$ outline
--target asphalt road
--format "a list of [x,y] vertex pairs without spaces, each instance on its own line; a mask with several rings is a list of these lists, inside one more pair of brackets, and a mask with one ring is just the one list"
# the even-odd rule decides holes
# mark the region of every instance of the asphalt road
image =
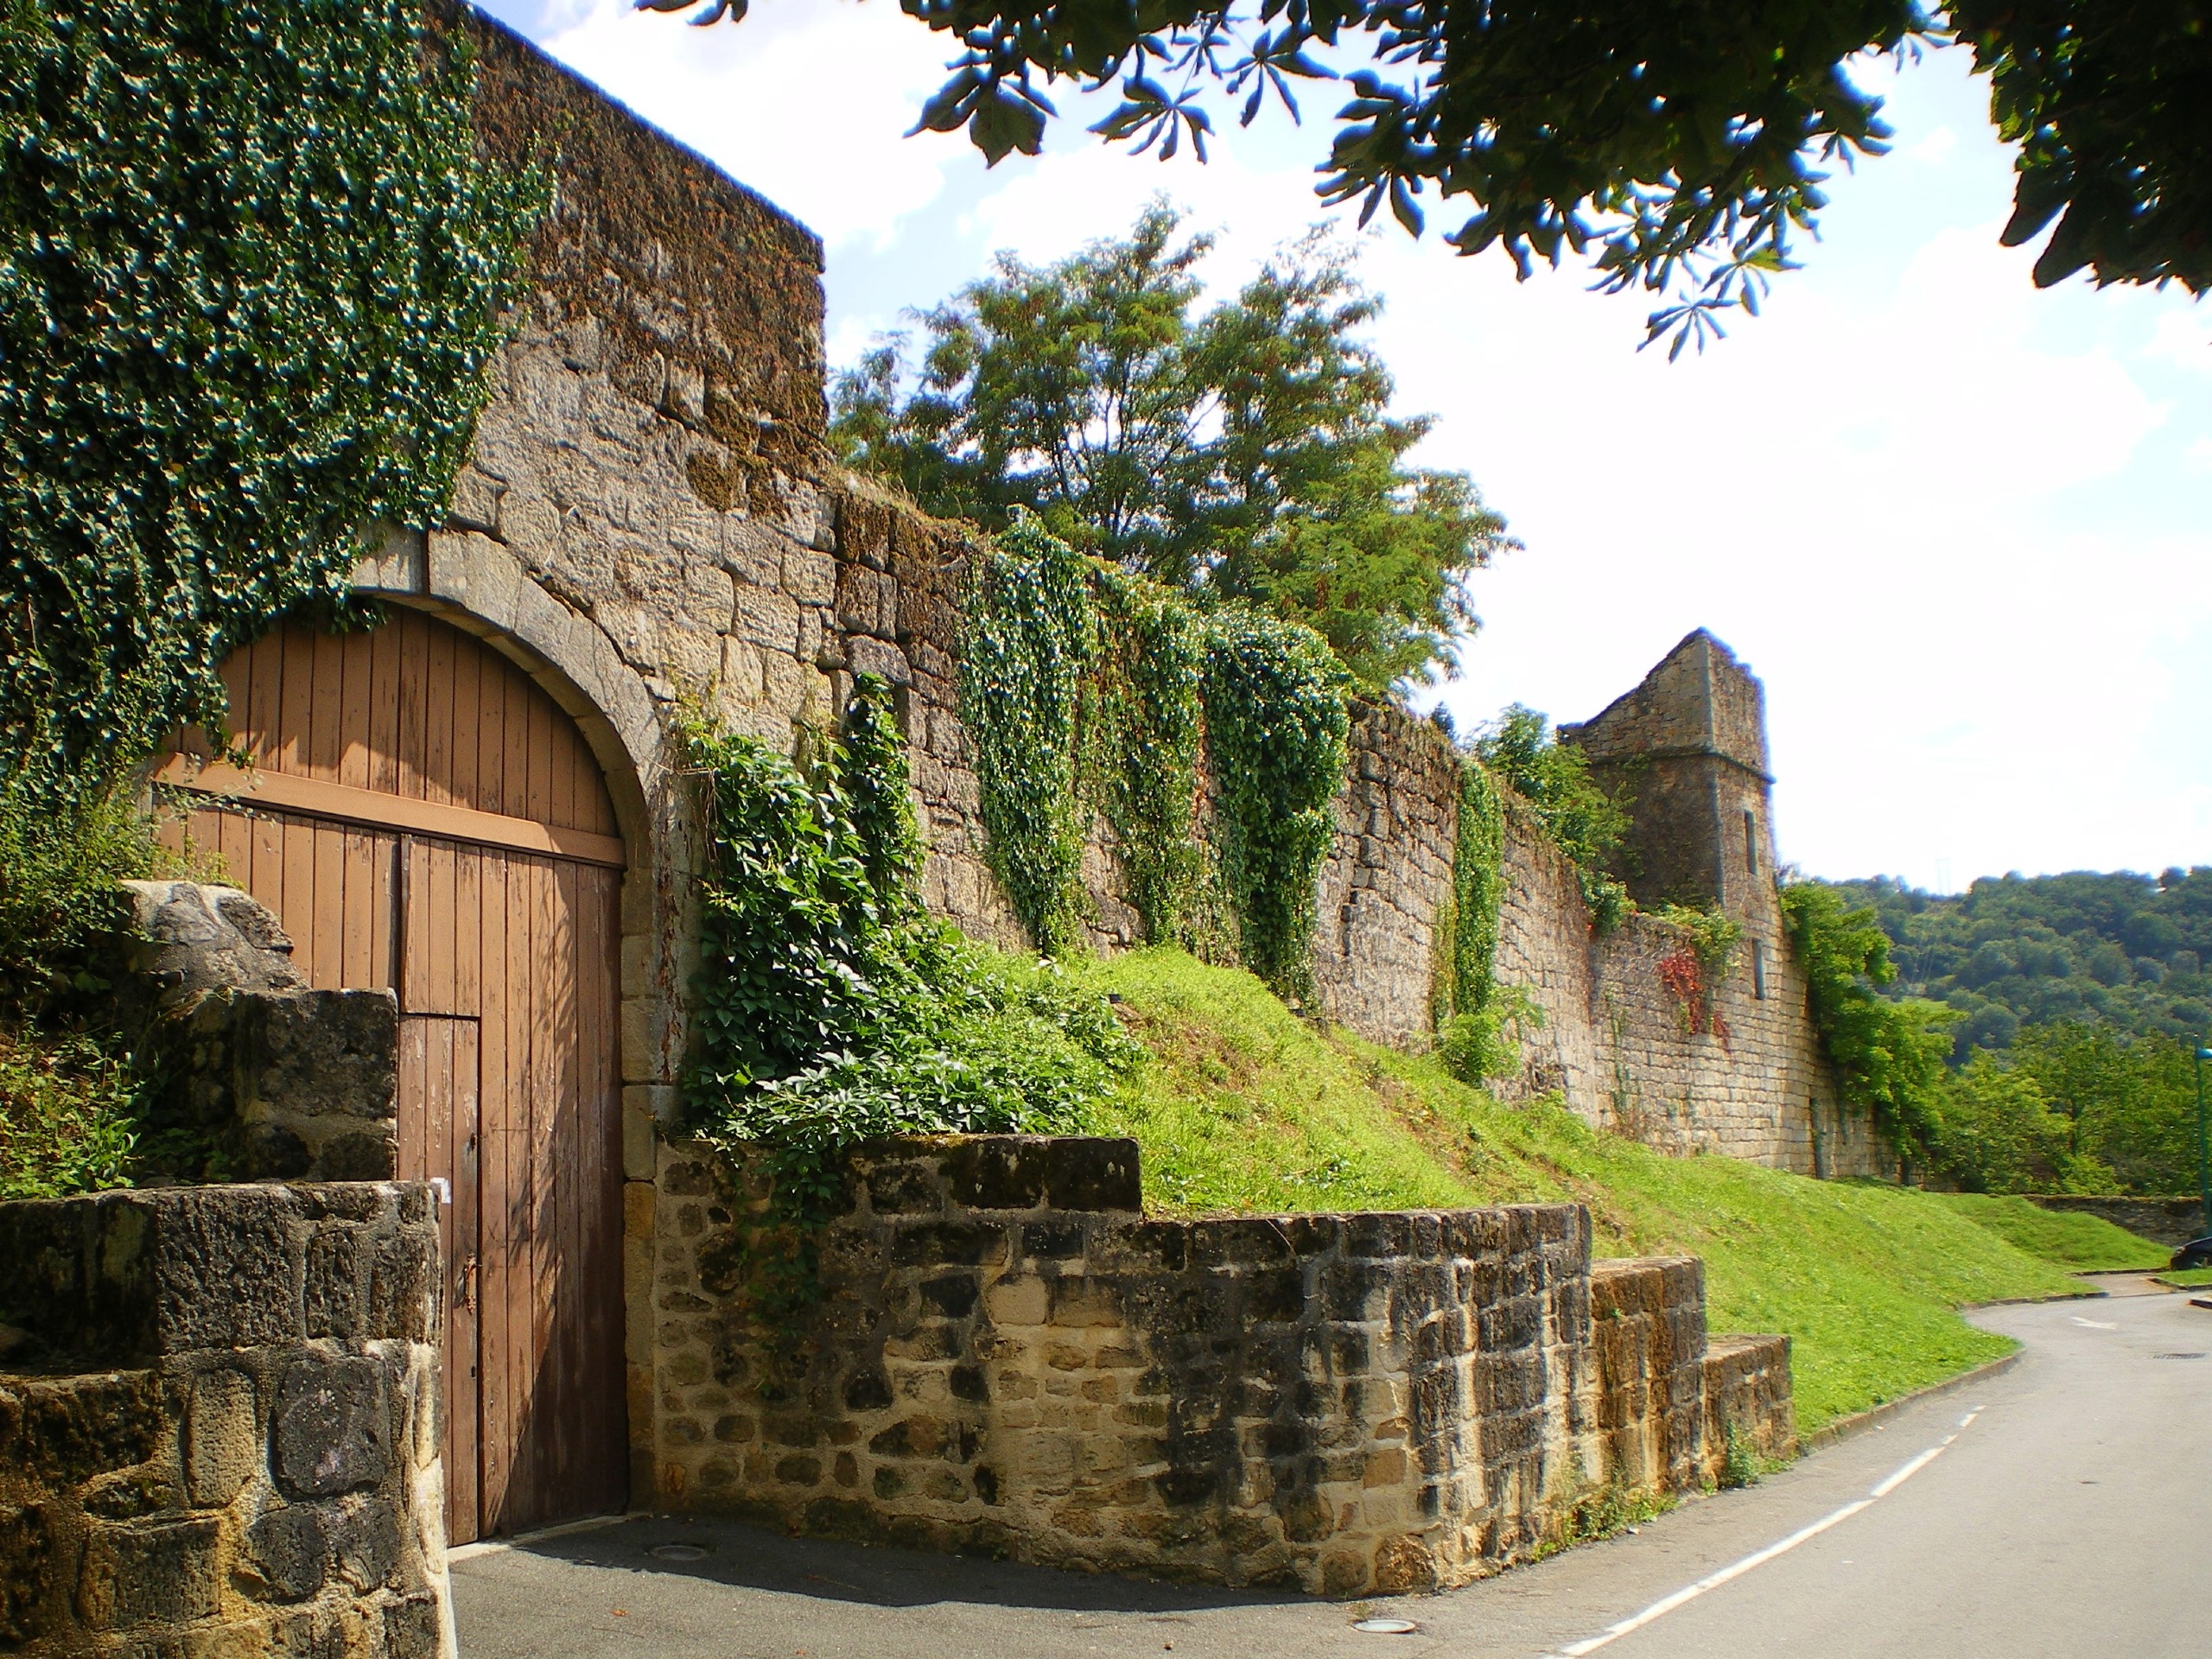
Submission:
[[[1747,1490],[1689,1503],[1630,1535],[1444,1595],[1356,1604],[1205,1592],[906,1552],[791,1540],[734,1524],[646,1517],[456,1558],[452,1580],[464,1659],[956,1659],[1159,1655],[1250,1659],[1437,1655],[1679,1659],[1799,1654],[1822,1659],[2204,1659],[2212,1642],[2212,1313],[2177,1295],[2118,1294],[2104,1300],[1991,1309],[1977,1319],[2026,1343],[2022,1360],[2005,1374],[1911,1407]],[[1379,1612],[1416,1620],[1412,1636],[1358,1634],[1351,1621]]]

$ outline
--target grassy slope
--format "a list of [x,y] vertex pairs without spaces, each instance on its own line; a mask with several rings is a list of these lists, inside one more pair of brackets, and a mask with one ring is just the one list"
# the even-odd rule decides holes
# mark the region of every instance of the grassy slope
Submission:
[[1673,1158],[1597,1131],[1556,1107],[1503,1107],[1452,1079],[1438,1065],[1302,1026],[1248,975],[1206,968],[1178,951],[1145,950],[1075,969],[1086,981],[1123,997],[1129,1023],[1155,1055],[1102,1114],[1101,1129],[1135,1135],[1143,1145],[1147,1202],[1170,1213],[1456,1205],[1568,1198],[1591,1207],[1600,1255],[1689,1253],[1705,1257],[1713,1330],[1784,1332],[1793,1336],[1800,1428],[1813,1427],[2006,1351],[2009,1341],[1968,1327],[1953,1310],[1961,1303],[2064,1294],[2076,1287],[2064,1271],[2011,1244],[1954,1200],[1870,1184],[1819,1182],[1716,1157]]
[[2077,1271],[2139,1268],[2152,1270],[2165,1268],[2174,1252],[2092,1215],[2045,1211],[2021,1197],[1970,1194],[1942,1195],[1941,1201],[1965,1213],[1980,1225],[1996,1232],[2030,1254]]

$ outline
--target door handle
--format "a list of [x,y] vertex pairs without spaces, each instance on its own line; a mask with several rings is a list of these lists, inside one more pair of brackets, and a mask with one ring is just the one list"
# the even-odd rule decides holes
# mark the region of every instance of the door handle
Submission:
[[455,1303],[458,1311],[474,1312],[478,1262],[478,1258],[473,1254],[460,1263],[456,1271]]

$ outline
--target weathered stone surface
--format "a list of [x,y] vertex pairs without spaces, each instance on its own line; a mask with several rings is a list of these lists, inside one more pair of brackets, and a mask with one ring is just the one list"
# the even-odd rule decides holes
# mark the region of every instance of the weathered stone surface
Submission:
[[204,1372],[192,1378],[185,1429],[187,1496],[195,1506],[226,1506],[262,1468],[264,1443],[257,1417],[256,1386],[251,1374],[228,1368]]
[[303,1601],[319,1593],[325,1581],[330,1548],[323,1512],[318,1505],[295,1504],[269,1510],[247,1528],[245,1560],[265,1587],[269,1599],[287,1603]]
[[[35,1295],[23,1298],[26,1342],[49,1365],[92,1343],[139,1369],[0,1378],[0,1646],[35,1659],[111,1652],[213,1658],[293,1653],[352,1659],[392,1651],[447,1655],[440,1526],[435,1348],[435,1216],[427,1188],[384,1184],[182,1189],[106,1194],[41,1204],[0,1204],[0,1240],[34,1244]],[[302,1329],[312,1277],[318,1339]],[[379,1256],[404,1266],[374,1291]]]
[[[1135,1150],[1116,1142],[987,1137],[875,1143],[853,1155],[852,1211],[823,1236],[823,1300],[802,1329],[780,1335],[753,1326],[743,1312],[752,1266],[735,1217],[685,1229],[691,1190],[761,1193],[747,1174],[715,1180],[697,1148],[664,1148],[658,1277],[656,1503],[767,1516],[803,1529],[945,1547],[987,1547],[1035,1561],[1344,1594],[1391,1592],[1459,1582],[1533,1553],[1592,1484],[1679,1492],[1698,1484],[1708,1455],[1702,1280],[1695,1261],[1590,1264],[1587,1216],[1571,1205],[1479,1211],[1162,1221],[1121,1206],[1122,1173],[1135,1187]],[[1103,1192],[1114,1207],[1061,1205],[1049,1173],[1105,1170],[1115,1179],[1068,1189]],[[1736,1362],[1723,1356],[1713,1421],[1742,1409]]]
[[386,1373],[374,1358],[320,1356],[297,1357],[286,1367],[278,1384],[272,1433],[276,1475],[279,1486],[295,1498],[331,1496],[360,1490],[380,1483],[392,1469],[391,1409]]
[[151,1624],[176,1624],[210,1616],[219,1610],[220,1581],[216,1560],[220,1527],[213,1518],[190,1518],[134,1527],[95,1525],[87,1533],[77,1592],[78,1612],[86,1628],[97,1631],[126,1630]]

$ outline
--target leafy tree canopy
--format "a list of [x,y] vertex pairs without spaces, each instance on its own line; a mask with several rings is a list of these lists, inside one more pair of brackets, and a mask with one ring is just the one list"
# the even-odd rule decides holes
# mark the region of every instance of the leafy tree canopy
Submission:
[[1197,315],[1206,235],[1179,238],[1176,211],[1155,203],[1126,238],[1101,239],[1069,258],[1039,269],[1002,254],[993,274],[922,315],[918,361],[904,337],[885,342],[836,383],[832,432],[850,464],[896,480],[927,510],[1002,531],[1027,511],[1066,542],[1208,602],[1244,601],[1313,627],[1370,691],[1431,677],[1439,658],[1477,626],[1465,579],[1511,543],[1465,474],[1418,468],[1407,460],[1431,423],[1388,414],[1392,379],[1358,333],[1380,308],[1358,285],[1345,249],[1318,234],[1281,251],[1232,299]]
[[1600,931],[1617,926],[1630,909],[1625,886],[1608,873],[1630,831],[1629,814],[1591,777],[1587,756],[1579,746],[1558,742],[1543,713],[1514,703],[1477,732],[1472,745],[1475,755],[1493,778],[1507,785],[1528,804],[1576,868],[1583,895]]
[[[1466,255],[1502,246],[1526,276],[1535,260],[1587,255],[1608,291],[1641,288],[1663,296],[1649,321],[1651,338],[1701,339],[1722,308],[1755,304],[1767,274],[1789,266],[1794,234],[1814,228],[1828,168],[1884,151],[1890,130],[1848,70],[1857,54],[1964,49],[1991,83],[1993,123],[2019,149],[2009,246],[2052,230],[2033,276],[2045,286],[2087,268],[2099,283],[2177,281],[2202,293],[2212,271],[2212,0],[1612,0],[1450,5],[1408,0],[900,0],[908,16],[960,43],[947,80],[922,111],[916,129],[965,130],[991,161],[1040,149],[1053,82],[1121,86],[1122,105],[1091,130],[1170,156],[1186,137],[1202,157],[1225,98],[1248,124],[1271,98],[1297,114],[1295,81],[1348,81],[1318,190],[1327,201],[1360,201],[1363,222],[1383,205],[1418,235],[1426,194],[1473,209],[1446,238]],[[744,17],[749,0],[635,0],[641,10],[694,12],[701,23]]]
[[1983,878],[1956,897],[1939,897],[1885,878],[1827,884],[1878,916],[1899,974],[1891,995],[1923,996],[1942,1001],[1959,1014],[1953,1063],[1963,1064],[1976,1049],[2004,1052],[2023,1027],[2063,1020],[2105,1025],[2123,1034],[2205,1040],[2212,1022],[2212,867],[2152,877],[2128,873],[2073,873],[2052,876]]

